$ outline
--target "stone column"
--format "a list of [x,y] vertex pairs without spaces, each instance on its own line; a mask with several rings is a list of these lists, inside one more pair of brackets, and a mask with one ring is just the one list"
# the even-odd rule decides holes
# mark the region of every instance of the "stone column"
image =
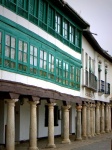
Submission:
[[90,109],[90,130],[91,136],[94,136],[93,131],[93,104],[91,104]]
[[109,104],[109,130],[111,133],[111,104]]
[[54,105],[57,105],[54,103],[48,103],[48,112],[49,110],[48,115],[48,143],[47,148],[55,148],[56,147],[54,143]]
[[104,128],[104,107],[105,105],[102,101],[101,108],[101,133],[105,133]]
[[109,108],[108,110],[109,107],[107,103],[106,105],[105,112],[106,110],[105,114],[106,118],[105,116],[105,125],[106,129],[105,129],[108,134],[109,130]]
[[94,103],[93,105],[93,135],[95,136],[96,135],[95,132],[95,109],[96,105]]
[[89,139],[91,137],[90,132],[90,104],[88,104],[87,109],[87,135]]
[[87,126],[86,122],[87,118],[86,120],[87,116],[86,118],[87,110],[87,104],[85,102],[82,107],[82,136],[85,140],[87,136],[86,133],[87,135],[86,131],[87,133],[86,129],[86,125]]
[[82,105],[81,107],[80,105],[76,107],[77,111],[77,129],[76,134],[77,132],[76,136],[76,140],[82,140],[81,133],[81,113]]
[[99,111],[100,103],[101,102],[97,102],[96,105],[96,134],[99,135],[100,133],[100,117],[99,115],[100,111],[99,113],[100,109]]
[[30,105],[30,126],[29,137],[30,141],[29,146],[29,150],[38,150],[37,143],[37,113],[36,108],[37,106],[36,105],[40,102],[38,101],[28,101]]
[[62,106],[63,110],[63,118],[64,128],[63,139],[62,143],[70,143],[69,134],[69,110],[71,106],[69,105],[65,105],[67,106]]
[[9,150],[15,150],[15,119],[14,112],[15,102],[19,101],[17,100],[19,99],[8,99],[10,100],[6,100],[7,104],[7,125],[6,140],[6,149]]

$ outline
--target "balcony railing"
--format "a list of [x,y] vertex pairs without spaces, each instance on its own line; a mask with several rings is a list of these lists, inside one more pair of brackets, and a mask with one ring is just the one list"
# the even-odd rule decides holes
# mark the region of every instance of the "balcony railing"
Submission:
[[98,92],[106,95],[110,95],[110,83],[108,83],[102,80],[99,80],[98,85]]
[[95,91],[97,91],[97,81],[96,77],[93,73],[86,71],[88,70],[83,70],[82,76],[83,74],[82,78],[83,80],[82,85],[91,89]]

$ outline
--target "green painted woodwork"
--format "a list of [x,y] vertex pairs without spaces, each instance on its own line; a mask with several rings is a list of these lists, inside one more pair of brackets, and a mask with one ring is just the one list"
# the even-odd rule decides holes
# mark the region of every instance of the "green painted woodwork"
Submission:
[[[53,5],[49,0],[0,0],[0,4],[26,19],[27,19],[31,22],[37,25],[41,28],[46,31],[53,36],[62,42],[76,51],[80,53],[81,53],[82,45],[82,30],[81,28],[77,26],[76,22],[74,22],[61,10]],[[72,31],[73,33],[73,34],[71,33]]]
[[6,70],[17,73],[22,74],[36,78],[38,78],[52,82],[61,86],[77,90],[80,90],[80,75],[81,61],[66,53],[54,45],[42,38],[28,30],[16,24],[5,18],[0,16],[0,63],[0,67],[2,70]]

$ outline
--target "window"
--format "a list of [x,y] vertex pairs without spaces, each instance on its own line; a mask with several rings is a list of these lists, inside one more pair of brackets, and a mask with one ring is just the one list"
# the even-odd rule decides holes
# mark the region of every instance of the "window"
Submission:
[[92,59],[92,73],[95,73],[95,60]]
[[[58,126],[59,113],[58,112],[58,106],[54,106],[54,126]],[[48,127],[48,120],[49,114],[48,105],[45,105],[45,127]]]
[[47,22],[47,4],[48,3],[44,2],[44,0],[40,0],[40,4],[39,17],[40,21],[41,21],[46,24]]
[[16,59],[16,39],[13,37],[9,35],[6,35],[5,38],[5,59],[4,63],[5,67],[9,67],[14,69],[16,66],[16,61],[15,63]]
[[76,68],[76,88],[80,88],[80,69],[78,68]]
[[80,47],[80,32],[81,31],[77,30],[76,35],[76,46],[79,47]]
[[48,19],[48,26],[53,29],[54,29],[54,8],[53,10],[50,6],[49,8]]
[[2,32],[0,32],[0,66],[2,63]]
[[54,79],[54,56],[51,54],[49,54],[49,72],[48,76],[50,79]]
[[27,11],[28,11],[28,1],[26,0],[18,0],[18,6],[23,9]]
[[74,74],[74,66],[71,66],[70,64],[70,85],[71,87],[75,87]]
[[85,69],[88,70],[88,54],[86,52],[85,57]]
[[91,57],[89,57],[89,72],[91,72]]
[[74,44],[74,39],[75,33],[74,32],[74,28],[71,24],[70,26],[69,31],[69,38],[70,42]]
[[46,77],[47,77],[47,55],[46,51],[42,50],[40,50],[40,75]]
[[65,19],[63,22],[63,37],[66,39],[68,39],[68,23]]
[[36,17],[38,16],[38,10],[37,12],[38,7],[37,0],[30,0],[29,4],[29,8],[30,14],[31,14]]
[[19,70],[21,70],[26,72],[28,69],[27,64],[28,66],[27,62],[28,64],[28,46],[26,42],[19,40],[19,44],[18,57],[18,66]]
[[64,85],[68,85],[69,75],[68,67],[68,63],[63,62],[63,83]]
[[57,58],[56,61],[56,82],[62,83],[62,61],[61,60]]
[[37,48],[34,46],[30,45],[30,73],[37,74]]
[[60,15],[56,13],[55,20],[55,31],[60,34],[61,34],[61,19]]

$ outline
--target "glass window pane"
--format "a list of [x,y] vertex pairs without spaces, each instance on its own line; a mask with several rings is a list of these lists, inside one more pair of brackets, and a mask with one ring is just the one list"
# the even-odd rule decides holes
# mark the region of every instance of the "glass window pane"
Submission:
[[5,56],[8,57],[10,56],[10,48],[6,46],[5,49]]
[[45,60],[44,62],[44,69],[48,68],[47,67],[47,64]]
[[27,63],[27,55],[28,54],[24,53],[23,58],[23,62]]
[[34,57],[34,66],[37,66],[37,59],[38,58]]
[[22,52],[20,50],[19,53],[18,59],[21,61],[22,61]]
[[28,44],[24,43],[24,52],[27,52],[27,45]]
[[30,54],[33,55],[33,46],[30,46]]
[[15,48],[15,38],[11,37],[11,47]]
[[22,50],[22,41],[19,41],[19,50]]
[[43,59],[43,51],[40,51],[40,58]]
[[47,60],[47,54],[48,53],[44,52],[44,60]]
[[33,65],[33,56],[30,56],[30,64]]
[[49,61],[51,64],[51,54],[49,54]]
[[11,59],[15,59],[15,49],[11,49]]
[[9,46],[10,46],[10,36],[6,35],[6,45]]
[[37,49],[38,48],[34,47],[34,56],[37,56]]
[[2,53],[2,48],[0,43],[0,56]]
[[44,67],[43,66],[43,62],[44,61],[40,60],[40,68]]

